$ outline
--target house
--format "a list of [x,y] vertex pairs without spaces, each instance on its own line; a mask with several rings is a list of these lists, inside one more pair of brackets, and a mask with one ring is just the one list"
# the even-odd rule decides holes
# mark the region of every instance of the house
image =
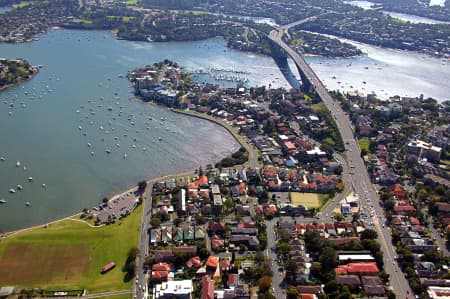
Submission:
[[335,269],[336,274],[347,274],[352,275],[350,274],[361,275],[377,275],[380,271],[377,266],[375,262],[364,262],[366,263],[360,262],[362,263],[350,263],[346,265],[341,265],[336,268]]
[[186,262],[186,266],[189,268],[193,267],[197,269],[201,267],[201,263],[200,258],[199,256],[196,256],[191,258]]
[[427,292],[428,298],[433,299],[446,299],[450,297],[450,287],[446,287],[430,286],[429,288],[428,286]]
[[381,296],[385,294],[386,290],[381,279],[377,276],[362,276],[361,279],[363,290],[370,296]]
[[173,256],[172,250],[153,250],[152,252],[154,256],[154,262],[157,263],[163,262],[167,262],[172,260]]
[[345,264],[349,262],[374,262],[375,260],[373,256],[368,252],[363,252],[359,253],[355,252],[351,252],[341,251],[343,252],[338,252],[338,256],[339,264]]
[[214,271],[216,270],[219,264],[219,257],[213,256],[209,256],[205,265],[207,269],[207,270]]
[[430,161],[434,162],[438,162],[441,156],[442,148],[433,145],[420,140],[416,140],[409,143],[408,144],[408,149],[407,153],[412,155],[416,155],[419,159],[423,159],[424,158]]
[[186,190],[181,188],[178,194],[178,213],[183,214],[187,213],[186,212]]
[[164,282],[160,284],[156,284],[153,289],[153,299],[172,299],[174,298],[179,299],[192,299],[193,285],[192,280],[184,280],[178,281],[172,280],[174,281],[170,281]]
[[412,206],[408,204],[409,205],[396,205],[394,208],[394,212],[399,215],[410,216],[411,216],[414,214],[415,210],[416,209]]
[[256,228],[249,228],[241,227],[243,228],[237,227],[233,227],[231,231],[231,234],[234,235],[256,235],[257,231]]
[[221,234],[225,232],[225,225],[223,223],[217,222],[211,222],[209,226],[209,232],[212,234]]
[[214,282],[208,275],[204,275],[202,279],[202,284],[201,299],[214,299]]
[[336,277],[336,279],[337,283],[341,285],[346,285],[352,288],[358,288],[361,286],[361,282],[358,276],[356,275],[340,275]]
[[238,235],[231,235],[229,241],[230,244],[234,244],[236,246],[240,246],[238,245],[242,244],[246,245],[249,249],[256,249],[259,245],[260,244],[259,241],[256,236]]

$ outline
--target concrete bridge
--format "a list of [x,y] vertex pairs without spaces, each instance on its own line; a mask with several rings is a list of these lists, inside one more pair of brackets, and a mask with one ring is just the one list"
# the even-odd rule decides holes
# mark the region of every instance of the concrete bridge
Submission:
[[346,162],[352,171],[348,180],[351,184],[354,192],[359,195],[361,202],[361,207],[367,208],[371,206],[374,212],[373,221],[375,231],[378,233],[378,240],[381,246],[383,252],[384,262],[384,269],[390,276],[390,282],[398,298],[403,299],[407,299],[412,293],[407,281],[401,273],[399,266],[396,261],[396,253],[393,247],[390,232],[384,224],[386,221],[383,211],[378,204],[378,195],[372,184],[365,165],[360,155],[360,148],[354,136],[352,126],[349,118],[340,105],[330,94],[324,85],[309,65],[301,54],[294,50],[285,43],[282,38],[287,33],[288,29],[298,25],[312,20],[313,17],[283,26],[271,31],[268,37],[272,42],[272,47],[275,58],[280,58],[287,59],[288,56],[292,58],[298,69],[302,82],[301,89],[306,92],[310,92],[314,90],[331,113],[336,123],[345,147],[344,155]]

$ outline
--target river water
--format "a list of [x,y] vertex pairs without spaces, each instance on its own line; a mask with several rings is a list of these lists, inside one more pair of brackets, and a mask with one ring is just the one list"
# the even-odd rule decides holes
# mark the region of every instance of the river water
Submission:
[[[308,57],[307,60],[329,90],[339,90],[345,92],[351,90],[357,90],[366,94],[374,92],[380,99],[386,99],[393,95],[408,96],[417,96],[422,94],[426,97],[433,97],[439,101],[450,100],[450,94],[450,62],[413,52],[382,48],[339,38],[340,40],[354,45],[367,54],[361,57],[342,59],[331,59],[319,57]],[[291,70],[293,66],[291,61]]]
[[[441,21],[433,19],[409,14],[386,11],[383,10],[382,12],[394,18],[413,23],[437,24],[450,24],[450,22]],[[355,1],[344,1],[345,3],[360,7],[366,10],[373,8],[371,7],[377,3],[363,0],[357,0]],[[439,1],[430,2],[430,5],[436,5],[443,6],[443,2]]]
[[[109,32],[57,30],[49,32],[38,41],[27,44],[0,44],[0,57],[22,57],[34,64],[43,66],[32,80],[0,92],[0,156],[6,159],[0,162],[0,197],[8,201],[0,206],[0,230],[5,231],[47,222],[94,206],[105,196],[111,195],[145,178],[190,169],[216,161],[240,147],[223,128],[205,121],[172,113],[163,108],[133,99],[132,91],[125,75],[128,70],[168,58],[191,70],[213,68],[232,68],[249,72],[247,85],[271,85],[276,88],[289,86],[272,58],[227,49],[222,39],[180,43],[147,43],[120,41],[113,38]],[[440,60],[413,54],[368,47],[369,56],[352,59],[329,59],[314,57],[307,58],[329,88],[339,79],[355,86],[367,79],[367,87],[393,93],[416,95],[422,93],[444,98],[450,94],[449,65],[441,66]],[[212,78],[202,77],[201,80],[212,82]],[[10,188],[17,189],[15,194],[8,193]],[[376,72],[375,62],[383,69]],[[18,191],[17,184],[23,185],[23,190]],[[235,85],[229,82],[216,82],[222,84]],[[24,206],[27,201],[31,203],[30,207]],[[33,177],[33,182],[28,182],[28,177]],[[336,74],[337,80],[330,77]]]
[[[165,109],[132,99],[132,91],[126,76],[128,70],[168,58],[192,69],[211,66],[240,68],[246,65],[252,66],[245,69],[253,72],[252,83],[266,84],[262,70],[272,72],[274,76],[283,77],[271,59],[227,50],[223,41],[219,39],[199,42],[157,44],[128,42],[115,40],[109,32],[91,32],[58,30],[50,32],[39,41],[29,44],[0,44],[0,57],[24,57],[34,65],[44,65],[37,76],[30,81],[8,89],[0,93],[0,156],[6,159],[0,163],[0,197],[6,199],[8,203],[0,204],[0,229],[4,231],[46,222],[93,206],[106,196],[128,187],[145,178],[193,168],[213,162],[238,149],[238,144],[223,128],[206,121],[171,113]],[[16,189],[15,195],[8,192],[10,188]],[[18,183],[24,187],[21,192],[17,187]],[[30,207],[24,206],[27,201],[31,203]],[[28,177],[33,177],[33,181],[28,183]]]

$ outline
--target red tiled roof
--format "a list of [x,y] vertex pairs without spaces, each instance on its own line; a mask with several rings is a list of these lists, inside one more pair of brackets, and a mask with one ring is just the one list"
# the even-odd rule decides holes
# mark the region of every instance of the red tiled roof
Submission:
[[171,267],[168,263],[160,263],[152,265],[152,270],[155,271],[170,271]]
[[275,213],[277,210],[276,206],[272,204],[270,205],[269,205],[264,208],[264,212],[271,213]]
[[379,270],[375,262],[368,262],[364,263],[363,262],[359,263],[350,263],[346,265],[342,265],[338,266],[335,270],[336,274],[343,274],[341,273],[349,274],[370,273],[379,273]]
[[230,268],[231,264],[230,260],[226,259],[227,260],[223,260],[220,264],[221,271],[222,270],[228,270]]
[[207,275],[204,275],[202,281],[202,290],[201,299],[214,299],[214,281],[210,279],[211,278]]
[[207,267],[213,268],[217,268],[219,261],[219,257],[211,256],[210,256],[207,261],[206,264]]
[[224,245],[224,240],[223,240],[216,238],[212,238],[211,241],[211,246],[213,249],[217,249],[217,248],[225,246]]
[[296,146],[290,141],[285,141],[284,144],[286,148],[288,151],[292,151],[296,150]]
[[201,185],[205,185],[208,184],[208,180],[207,176],[203,176],[205,175],[201,176],[198,179],[192,183],[189,183],[188,185],[188,189],[198,189]]
[[152,280],[155,281],[161,281],[163,280],[167,281],[168,275],[168,271],[152,271]]
[[398,205],[394,207],[394,211],[397,212],[414,212],[415,210],[415,208],[413,206],[409,205],[404,205],[402,206]]
[[240,228],[255,228],[256,226],[257,225],[253,222],[242,222],[238,223],[237,227]]
[[420,221],[416,218],[411,216],[409,219],[412,225],[420,225]]
[[197,268],[197,269],[201,267],[201,264],[200,257],[196,256],[197,257],[193,257],[186,262],[186,266],[191,267]]
[[300,298],[303,299],[314,299],[314,294],[299,294]]

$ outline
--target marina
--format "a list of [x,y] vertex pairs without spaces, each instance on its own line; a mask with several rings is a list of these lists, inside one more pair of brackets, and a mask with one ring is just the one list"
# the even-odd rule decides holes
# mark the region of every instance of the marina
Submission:
[[[271,58],[226,49],[226,43],[220,38],[196,42],[155,44],[115,40],[108,32],[59,30],[50,32],[39,40],[30,44],[1,44],[0,48],[4,56],[24,57],[34,65],[45,65],[32,80],[0,92],[0,114],[8,117],[0,117],[0,132],[5,140],[14,140],[3,144],[0,154],[0,197],[8,201],[0,207],[0,230],[4,231],[47,222],[69,215],[96,204],[104,197],[128,188],[143,179],[195,168],[216,161],[237,149],[238,145],[224,129],[205,121],[176,114],[155,105],[148,105],[134,98],[125,73],[132,68],[168,58],[179,62],[189,72],[204,70],[205,74],[195,74],[199,80],[230,87],[237,86],[235,81],[217,81],[207,71],[246,78],[245,86],[289,87],[278,67]],[[422,93],[444,99],[449,93],[449,66],[441,66],[441,61],[417,55],[372,47],[368,49],[368,56],[349,59],[327,59],[319,57],[308,57],[309,62],[328,86],[332,88],[340,81],[343,90],[358,89],[374,90],[378,94],[408,93],[415,96]],[[32,209],[25,209],[25,202],[33,198]],[[400,81],[408,82],[408,86],[393,86]],[[13,186],[16,192],[12,194],[7,191]],[[404,67],[412,60],[412,67]],[[21,191],[16,185],[24,186]]]

